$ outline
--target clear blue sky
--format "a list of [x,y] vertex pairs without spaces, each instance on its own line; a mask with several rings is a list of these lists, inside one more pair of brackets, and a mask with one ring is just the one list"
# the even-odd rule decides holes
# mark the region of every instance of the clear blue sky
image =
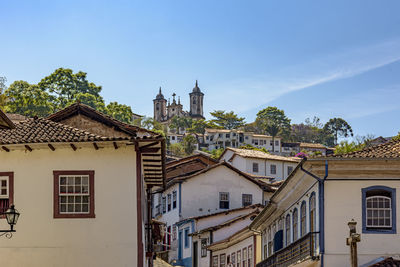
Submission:
[[17,79],[35,83],[59,67],[70,68],[87,72],[89,80],[103,87],[103,95],[106,101],[115,101],[131,105],[135,113],[152,116],[152,101],[161,85],[166,98],[174,93],[180,96],[184,106],[188,109],[188,95],[198,78],[200,87],[205,94],[205,113],[218,109],[233,110],[243,116],[249,121],[253,120],[258,110],[270,105],[284,109],[291,121],[299,124],[307,117],[318,116],[324,122],[330,118],[340,116],[351,124],[356,134],[395,135],[400,129],[400,28],[400,1],[338,1],[294,1],[221,1],[200,1],[151,0],[143,1],[1,1],[0,6],[1,41],[0,76],[6,76],[9,84]]

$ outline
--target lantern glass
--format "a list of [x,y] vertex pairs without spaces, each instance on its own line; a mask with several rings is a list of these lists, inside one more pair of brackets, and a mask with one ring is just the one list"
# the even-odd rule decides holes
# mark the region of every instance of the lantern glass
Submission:
[[14,207],[14,205],[12,205],[5,213],[6,218],[7,222],[10,226],[12,226],[16,224],[20,215],[20,214]]

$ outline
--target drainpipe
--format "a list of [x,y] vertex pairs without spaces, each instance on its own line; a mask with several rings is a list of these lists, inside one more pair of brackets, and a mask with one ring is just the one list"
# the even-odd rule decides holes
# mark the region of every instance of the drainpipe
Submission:
[[325,266],[324,265],[324,256],[325,248],[324,246],[325,242],[324,221],[324,199],[325,201],[324,194],[324,181],[325,183],[327,176],[328,178],[328,162],[326,159],[325,164],[325,174],[323,178],[322,179],[308,171],[303,168],[303,162],[301,163],[300,168],[301,170],[312,177],[318,181],[319,191],[319,223],[320,237],[320,241],[319,248],[320,246],[321,263],[321,267]]

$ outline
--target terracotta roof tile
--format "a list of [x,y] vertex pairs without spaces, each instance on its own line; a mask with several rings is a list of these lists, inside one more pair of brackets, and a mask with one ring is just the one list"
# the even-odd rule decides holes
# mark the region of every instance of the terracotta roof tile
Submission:
[[261,151],[255,150],[246,149],[232,148],[226,148],[226,150],[230,150],[234,152],[236,156],[237,155],[243,157],[249,158],[266,159],[283,161],[294,162],[300,162],[301,159],[296,157],[287,157],[269,154]]
[[101,141],[109,141],[128,140],[131,138],[117,138],[100,136],[81,130],[59,123],[42,118],[37,118],[35,119],[29,119],[16,123],[14,129],[0,129],[0,144],[16,144],[37,143],[60,142],[78,142]]
[[392,141],[382,144],[365,148],[365,149],[358,151],[344,154],[340,154],[328,156],[328,157],[341,158],[400,158],[400,140],[392,140]]

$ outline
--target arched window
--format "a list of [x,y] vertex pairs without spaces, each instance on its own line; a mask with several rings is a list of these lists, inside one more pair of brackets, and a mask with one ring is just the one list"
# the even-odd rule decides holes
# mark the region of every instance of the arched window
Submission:
[[363,232],[366,233],[372,232],[387,233],[396,233],[396,189],[384,186],[373,186],[362,189],[362,202]]
[[269,228],[268,231],[268,257],[272,255],[272,250],[273,252],[272,248],[273,240],[271,230],[271,228]]
[[316,232],[316,203],[315,192],[313,192],[310,197],[309,202],[310,222],[310,232]]
[[306,233],[306,216],[307,218],[306,211],[306,201],[303,201],[301,205],[300,212],[300,237],[303,237]]
[[196,100],[194,98],[193,100],[193,104],[196,104]]
[[290,232],[291,234],[290,227],[290,214],[287,214],[285,222],[285,243],[287,247],[291,242],[291,236]]
[[298,211],[296,207],[293,212],[292,218],[293,220],[293,224],[292,222],[293,228],[293,242],[297,240],[298,238]]
[[156,105],[156,109],[158,112],[160,104],[158,102]]

